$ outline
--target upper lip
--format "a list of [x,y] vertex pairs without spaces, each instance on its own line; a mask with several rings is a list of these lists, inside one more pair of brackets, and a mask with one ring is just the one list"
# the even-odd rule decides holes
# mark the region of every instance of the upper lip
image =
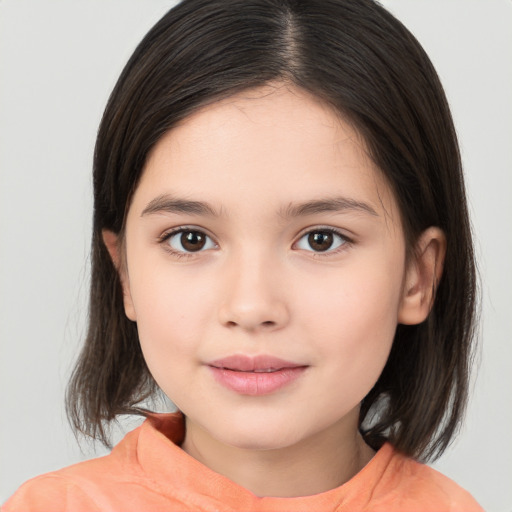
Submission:
[[297,363],[288,361],[269,355],[259,355],[253,356],[241,354],[236,354],[224,358],[218,359],[208,363],[209,366],[236,371],[249,372],[260,372],[284,369],[285,368],[295,368],[307,366],[307,365]]

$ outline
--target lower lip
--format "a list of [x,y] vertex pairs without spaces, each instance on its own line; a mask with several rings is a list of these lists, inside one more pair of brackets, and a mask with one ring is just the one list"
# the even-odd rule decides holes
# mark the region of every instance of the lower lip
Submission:
[[247,372],[231,370],[210,366],[210,369],[218,382],[227,388],[240,394],[255,396],[270,394],[277,391],[290,384],[301,376],[307,367],[300,367],[284,368],[280,370],[272,372]]

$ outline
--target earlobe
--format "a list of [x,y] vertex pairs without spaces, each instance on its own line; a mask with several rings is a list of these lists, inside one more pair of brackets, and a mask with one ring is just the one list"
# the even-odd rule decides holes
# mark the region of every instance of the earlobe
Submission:
[[430,312],[435,298],[436,289],[441,278],[446,250],[446,238],[442,230],[436,227],[430,227],[421,234],[416,244],[413,255],[406,271],[403,293],[398,316],[398,323],[412,325],[418,324],[424,321]]
[[109,230],[103,230],[102,235],[103,241],[109,253],[113,263],[119,275],[123,291],[123,298],[125,313],[128,318],[133,321],[136,321],[136,316],[131,294],[129,279],[126,268],[126,265],[122,258],[119,240],[119,236],[115,233]]

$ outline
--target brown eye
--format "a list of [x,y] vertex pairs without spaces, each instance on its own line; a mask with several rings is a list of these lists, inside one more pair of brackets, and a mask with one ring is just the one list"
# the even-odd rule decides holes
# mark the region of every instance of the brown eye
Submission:
[[215,245],[209,236],[202,232],[197,230],[183,230],[174,233],[168,237],[167,241],[171,248],[177,252],[197,252],[215,247]]
[[188,232],[183,232],[181,235],[181,244],[184,249],[191,252],[198,251],[204,247],[206,243],[206,237],[202,233],[195,231]]
[[328,229],[316,229],[302,236],[297,242],[296,247],[302,250],[319,253],[324,252],[333,252],[333,250],[340,247],[349,241],[346,237],[334,230]]
[[311,248],[315,251],[324,252],[331,248],[333,241],[333,234],[330,232],[313,232],[308,235],[308,242]]

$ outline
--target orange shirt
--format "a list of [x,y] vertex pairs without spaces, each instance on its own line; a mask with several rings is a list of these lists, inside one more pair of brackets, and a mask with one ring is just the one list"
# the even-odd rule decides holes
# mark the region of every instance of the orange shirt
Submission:
[[484,512],[470,495],[451,480],[425,465],[416,462],[394,451],[390,444],[385,444],[362,470],[342,486],[317,495],[293,498],[258,497],[226,478],[214,472],[191,457],[178,446],[184,437],[183,420],[181,414],[159,414],[149,418],[139,427],[125,436],[109,455],[84,462],[28,480],[2,507],[2,512],[59,511],[87,512],[96,511],[159,511],[228,511],[295,512],[305,511],[396,512]]

